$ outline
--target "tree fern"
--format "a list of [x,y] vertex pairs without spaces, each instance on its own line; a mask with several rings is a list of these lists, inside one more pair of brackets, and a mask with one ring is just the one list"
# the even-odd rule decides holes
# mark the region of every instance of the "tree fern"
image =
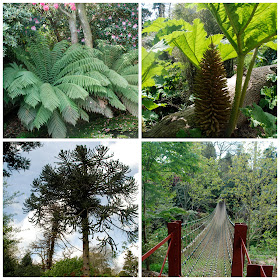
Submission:
[[30,130],[47,125],[49,134],[53,137],[66,137],[66,122],[75,126],[79,118],[88,121],[89,117],[86,111],[100,113],[107,117],[114,116],[109,106],[122,110],[127,110],[135,115],[137,114],[138,92],[137,88],[138,80],[137,57],[136,52],[125,53],[121,46],[106,46],[106,51],[102,47],[94,49],[76,44],[71,46],[65,41],[55,44],[51,51],[45,37],[38,40],[30,43],[26,52],[21,50],[17,51],[17,58],[24,64],[20,65],[13,63],[4,69],[4,88],[12,100],[20,100],[20,107],[18,116],[24,125]]

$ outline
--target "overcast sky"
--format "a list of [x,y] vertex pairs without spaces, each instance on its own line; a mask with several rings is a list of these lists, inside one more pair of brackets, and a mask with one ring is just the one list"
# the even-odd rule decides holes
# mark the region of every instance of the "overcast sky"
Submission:
[[[13,171],[12,176],[7,179],[9,194],[19,191],[23,194],[17,199],[18,203],[6,208],[5,211],[12,214],[15,214],[14,219],[15,226],[19,227],[22,231],[18,233],[18,237],[22,239],[19,245],[21,256],[23,255],[31,242],[35,241],[40,235],[40,229],[33,226],[28,220],[28,214],[23,214],[23,202],[31,195],[31,185],[34,179],[40,176],[40,174],[44,165],[49,164],[53,166],[58,161],[55,157],[57,156],[61,149],[66,150],[73,150],[78,145],[86,145],[89,149],[101,144],[100,141],[73,141],[69,142],[59,141],[49,141],[47,142],[43,142],[43,147],[35,149],[28,153],[24,152],[21,155],[30,159],[31,163],[29,170],[17,172],[18,171]],[[134,177],[139,185],[140,180],[139,169],[141,145],[138,140],[126,140],[124,141],[115,141],[103,140],[102,145],[109,147],[109,152],[114,154],[113,159],[118,159],[123,163],[129,166],[131,170],[129,175]],[[121,256],[122,245],[125,240],[126,242],[126,235],[119,230],[115,230],[112,235],[118,245],[119,255],[119,262],[123,262],[123,253]],[[76,247],[82,249],[82,241],[80,240],[81,234],[76,233],[68,236],[67,240]],[[83,253],[77,250],[76,249],[72,256],[79,256]],[[59,250],[55,257],[56,259],[61,256],[61,252]],[[95,239],[91,239],[91,246],[95,244]],[[137,203],[139,204],[140,199],[138,193]],[[134,248],[134,252],[138,254]]]

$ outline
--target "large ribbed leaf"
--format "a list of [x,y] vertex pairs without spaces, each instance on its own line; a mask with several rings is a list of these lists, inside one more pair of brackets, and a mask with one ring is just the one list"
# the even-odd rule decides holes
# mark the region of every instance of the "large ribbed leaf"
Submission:
[[80,114],[79,114],[77,105],[68,97],[60,90],[57,88],[55,88],[55,90],[59,99],[60,103],[60,104],[59,108],[63,118],[65,121],[73,125],[76,125],[76,123],[79,118]]
[[53,112],[52,112],[44,107],[42,104],[37,112],[35,119],[33,123],[36,128],[39,129],[42,125],[46,124],[52,115]]
[[56,110],[55,110],[52,115],[47,125],[48,129],[48,133],[54,138],[65,138],[66,136],[67,129],[58,111]]
[[235,48],[236,52],[246,54],[261,45],[274,39],[277,33],[277,3],[232,3],[228,4],[222,3],[206,3],[199,6],[206,7],[212,12],[223,32],[234,48]]
[[52,85],[48,83],[45,83],[41,85],[40,90],[40,96],[42,103],[43,106],[47,109],[51,111],[53,111],[60,105],[58,97],[57,97],[53,87]]
[[27,126],[35,119],[37,113],[35,109],[26,104],[22,103],[20,107],[18,112],[18,116],[22,123]]

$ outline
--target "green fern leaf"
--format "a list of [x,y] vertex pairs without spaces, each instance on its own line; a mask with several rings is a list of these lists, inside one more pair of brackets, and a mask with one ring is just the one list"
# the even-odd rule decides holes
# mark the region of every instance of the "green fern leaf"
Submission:
[[57,97],[53,87],[52,85],[48,83],[45,83],[41,85],[40,90],[40,96],[42,103],[43,106],[47,109],[51,111],[53,111],[60,105],[58,97]]
[[79,114],[77,105],[68,97],[60,90],[57,88],[55,88],[55,90],[59,99],[60,103],[60,104],[59,108],[63,118],[65,121],[75,126],[77,121],[79,118],[80,114]]
[[25,97],[24,98],[25,103],[26,103],[32,107],[35,108],[41,100],[39,90],[39,89],[36,85],[32,87],[30,87],[27,91],[27,93]]
[[128,84],[127,80],[120,75],[116,72],[114,70],[110,70],[107,75],[108,79],[112,82],[112,84],[119,87],[125,88],[129,85]]
[[56,110],[55,110],[52,115],[47,125],[48,129],[48,133],[54,138],[65,138],[66,136],[67,129],[58,111]]
[[53,113],[54,112],[52,112],[44,107],[42,104],[37,112],[36,116],[33,123],[36,128],[38,129],[45,124],[46,124],[51,117]]
[[24,103],[22,103],[19,109],[18,113],[18,117],[25,126],[27,126],[34,121],[35,117],[36,117],[36,113],[37,113],[35,109]]
[[138,91],[135,91],[132,86],[128,86],[127,88],[119,88],[117,87],[116,89],[119,95],[121,93],[124,97],[137,104],[138,104]]
[[67,96],[73,99],[84,99],[89,96],[89,93],[82,87],[76,84],[72,83],[63,83],[55,87],[57,88],[64,92]]
[[78,108],[80,116],[81,119],[87,121],[88,123],[89,119],[89,115],[83,110],[84,109]]

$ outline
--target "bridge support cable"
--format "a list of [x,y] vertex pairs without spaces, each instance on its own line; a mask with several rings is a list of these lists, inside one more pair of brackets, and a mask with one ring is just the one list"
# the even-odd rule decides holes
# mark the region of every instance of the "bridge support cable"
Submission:
[[[217,205],[214,211],[208,216],[203,219],[184,224],[187,229],[187,233],[181,238],[185,238],[184,247],[182,251],[182,275],[189,277],[201,277],[205,276],[214,277],[231,277],[232,245],[231,231],[233,231],[233,227],[228,218],[224,201],[217,204]],[[189,226],[195,224],[195,226]]]

